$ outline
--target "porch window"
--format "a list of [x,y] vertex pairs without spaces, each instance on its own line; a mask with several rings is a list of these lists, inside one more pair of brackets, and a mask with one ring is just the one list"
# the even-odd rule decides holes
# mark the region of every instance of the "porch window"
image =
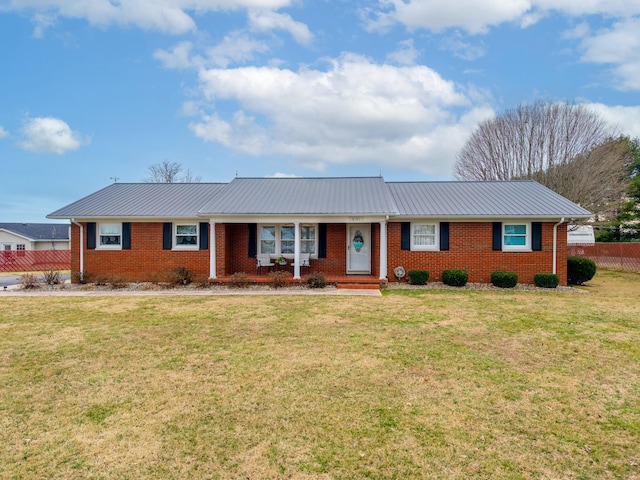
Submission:
[[175,227],[175,247],[197,247],[198,243],[198,224],[177,224]]
[[438,250],[438,224],[434,223],[412,223],[411,246],[411,250]]
[[122,227],[120,223],[115,224],[100,224],[98,232],[99,241],[98,243],[100,247],[109,248],[121,248],[122,232]]
[[[260,254],[278,255],[283,255],[292,258],[295,253],[295,225],[261,225],[259,228],[259,237],[258,242]],[[317,225],[300,225],[300,252],[315,255],[317,251],[317,237],[316,233],[317,229]]]
[[512,251],[526,251],[531,249],[531,231],[530,224],[526,223],[514,224],[503,223],[503,245],[502,249],[505,251],[511,250]]

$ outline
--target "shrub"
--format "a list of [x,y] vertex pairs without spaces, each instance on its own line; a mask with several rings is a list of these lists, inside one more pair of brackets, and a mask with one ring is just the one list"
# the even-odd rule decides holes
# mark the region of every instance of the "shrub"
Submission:
[[91,282],[92,275],[90,272],[86,271],[81,271],[83,272],[73,272],[72,279],[74,283],[82,284],[83,285]]
[[534,282],[535,286],[543,288],[556,288],[559,283],[559,279],[558,275],[554,274],[544,273],[539,273],[534,276]]
[[193,283],[199,288],[206,288],[210,286],[209,278],[208,275],[204,274],[199,274],[201,275],[196,275],[193,280]]
[[35,289],[40,287],[40,283],[37,277],[34,275],[30,273],[26,273],[21,276],[21,285],[23,289]]
[[581,285],[592,279],[596,272],[597,267],[594,261],[588,258],[580,257],[568,257],[567,262],[567,279],[569,284],[576,285]]
[[512,288],[516,286],[518,281],[518,275],[513,272],[497,271],[491,273],[491,283],[495,286],[501,288]]
[[443,270],[442,279],[443,283],[447,285],[452,286],[460,287],[466,285],[468,278],[468,274],[466,270],[453,269]]
[[249,285],[249,277],[247,273],[243,272],[236,272],[230,276],[229,281],[230,286],[237,288],[247,288]]
[[425,270],[409,270],[408,273],[411,285],[424,285],[428,282],[429,278],[429,272]]
[[168,278],[169,282],[178,285],[185,285],[190,284],[193,280],[194,276],[193,272],[189,269],[183,266],[174,269],[169,272]]
[[56,285],[60,284],[60,272],[56,270],[52,269],[50,269],[43,272],[43,281],[48,285]]
[[292,275],[289,271],[273,271],[268,274],[269,280],[269,285],[275,289],[288,286],[290,282],[290,279]]
[[325,288],[327,284],[326,276],[322,273],[314,273],[306,276],[306,283],[309,288]]
[[125,288],[128,284],[129,283],[125,281],[123,277],[119,276],[112,276],[107,278],[106,283],[110,289],[121,289]]

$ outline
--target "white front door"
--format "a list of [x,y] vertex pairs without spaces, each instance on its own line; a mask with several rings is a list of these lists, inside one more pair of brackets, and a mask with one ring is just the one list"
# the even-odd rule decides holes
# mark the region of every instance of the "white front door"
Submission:
[[370,224],[350,224],[347,229],[347,273],[371,274],[371,228]]

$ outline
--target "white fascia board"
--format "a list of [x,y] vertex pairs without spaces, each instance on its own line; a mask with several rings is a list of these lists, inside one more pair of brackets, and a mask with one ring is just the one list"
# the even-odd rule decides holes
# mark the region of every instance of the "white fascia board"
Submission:
[[232,216],[226,215],[218,216],[214,215],[202,217],[218,223],[256,223],[260,224],[271,223],[277,224],[290,223],[297,221],[304,223],[375,223],[387,220],[387,215],[371,215],[367,214],[355,215],[298,215],[293,214],[289,215],[252,215]]

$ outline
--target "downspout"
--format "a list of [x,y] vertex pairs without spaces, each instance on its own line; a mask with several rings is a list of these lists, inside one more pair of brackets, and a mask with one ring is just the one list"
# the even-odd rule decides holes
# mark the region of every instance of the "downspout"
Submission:
[[80,231],[79,251],[80,255],[79,270],[79,275],[82,276],[84,271],[84,260],[83,237],[83,226],[75,221],[75,218],[71,218],[71,222],[79,227]]
[[557,274],[557,227],[564,223],[566,218],[562,217],[560,221],[554,225],[553,230],[553,253],[552,272],[553,274]]

